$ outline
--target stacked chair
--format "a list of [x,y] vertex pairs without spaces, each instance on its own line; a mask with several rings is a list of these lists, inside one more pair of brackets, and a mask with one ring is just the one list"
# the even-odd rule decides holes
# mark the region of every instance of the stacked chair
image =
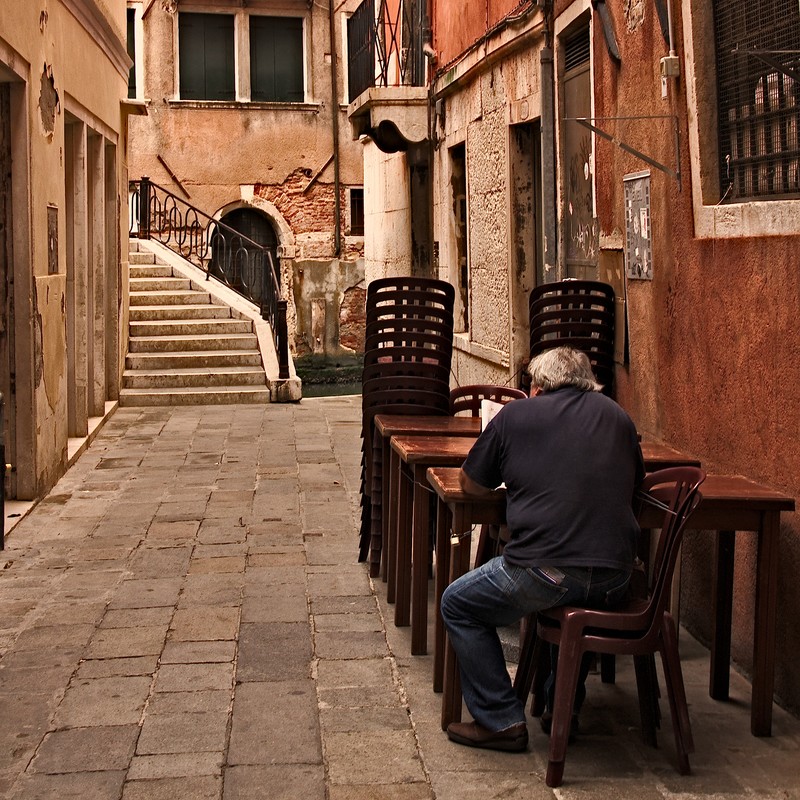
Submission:
[[568,279],[561,281],[544,284],[533,289],[529,299],[530,331],[530,352],[531,358],[548,349],[559,346],[568,345],[587,354],[591,362],[597,381],[603,385],[605,394],[612,396],[614,371],[614,290],[610,285],[597,281]]
[[448,415],[450,406],[449,379],[452,359],[454,287],[448,283],[433,278],[411,277],[377,279],[369,284],[367,295],[364,368],[362,378],[362,466],[361,499],[362,514],[359,553],[359,561],[369,560],[371,577],[379,575],[382,541],[381,483],[383,478],[380,442],[376,440],[374,417],[378,414],[413,414]]

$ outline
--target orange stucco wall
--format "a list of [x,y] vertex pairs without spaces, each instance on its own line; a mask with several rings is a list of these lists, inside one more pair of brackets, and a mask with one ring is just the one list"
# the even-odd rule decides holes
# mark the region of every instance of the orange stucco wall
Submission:
[[482,0],[457,5],[457,12],[454,5],[446,0],[431,0],[430,13],[434,38],[434,47],[437,51],[440,65],[449,63],[480,38],[490,29],[518,7],[526,5],[518,0]]
[[[800,237],[788,235],[699,239],[695,237],[684,75],[669,87],[668,99],[662,99],[658,60],[669,51],[650,5],[632,31],[620,0],[608,2],[622,59],[618,65],[609,57],[598,17],[593,23],[595,117],[678,115],[682,190],[675,179],[650,167],[653,281],[627,281],[631,365],[618,371],[617,399],[629,410],[642,431],[700,457],[706,469],[742,474],[800,498],[800,274],[798,263]],[[794,577],[800,556],[800,515],[784,513],[782,527],[776,682],[776,693],[791,709],[800,709],[800,668],[797,655],[800,638],[800,586]],[[649,167],[608,141],[596,139],[596,204],[602,242],[625,240],[623,176]],[[689,535],[684,549],[682,620],[704,639],[709,633],[710,537]],[[736,660],[748,671],[751,657],[754,536],[738,537],[733,649]],[[674,142],[669,121],[634,120],[626,122],[597,122],[624,141],[670,167],[675,165]],[[676,7],[677,50],[686,65],[680,37],[681,21]]]

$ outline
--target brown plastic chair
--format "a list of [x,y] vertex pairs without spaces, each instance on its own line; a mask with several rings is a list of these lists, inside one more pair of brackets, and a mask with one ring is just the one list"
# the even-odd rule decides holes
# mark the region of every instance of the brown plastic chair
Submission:
[[700,487],[706,473],[698,467],[677,467],[650,473],[643,482],[641,496],[643,502],[655,504],[664,509],[664,520],[654,558],[648,596],[629,600],[625,605],[611,610],[562,606],[538,613],[536,625],[529,625],[523,645],[517,689],[523,691],[531,686],[531,652],[534,627],[539,641],[559,646],[555,688],[555,693],[546,782],[549,787],[561,786],[581,658],[586,652],[633,655],[644,738],[654,744],[658,716],[653,657],[656,651],[661,655],[676,745],[679,773],[686,774],[690,769],[688,756],[694,749],[680,662],[674,619],[667,609],[673,574],[682,536],[687,520],[701,501]]
[[522,390],[507,386],[495,385],[466,385],[454,388],[450,392],[450,414],[454,416],[464,412],[473,417],[478,417],[481,413],[481,404],[483,400],[490,400],[497,403],[504,404],[512,400],[527,398],[527,394]]
[[[450,416],[465,414],[474,417],[479,417],[481,413],[481,403],[484,399],[503,404],[518,399],[525,399],[529,396],[522,390],[507,386],[474,384],[457,387],[450,391]],[[476,567],[485,563],[500,552],[501,545],[500,532],[498,526],[483,524],[481,528],[478,540],[475,562]]]

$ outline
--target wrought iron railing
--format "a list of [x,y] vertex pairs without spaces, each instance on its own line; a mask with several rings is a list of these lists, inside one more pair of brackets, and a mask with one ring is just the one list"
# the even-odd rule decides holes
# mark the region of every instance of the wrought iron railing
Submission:
[[214,278],[258,306],[262,317],[270,323],[279,363],[279,379],[289,378],[288,339],[286,312],[287,301],[280,298],[280,287],[271,250],[250,239],[235,229],[201,211],[145,176],[131,183],[129,234],[133,237],[157,240],[202,270],[208,280]]
[[348,21],[348,88],[351,101],[372,86],[384,87],[405,85],[425,86],[425,62],[423,52],[423,45],[427,28],[425,0],[363,0]]

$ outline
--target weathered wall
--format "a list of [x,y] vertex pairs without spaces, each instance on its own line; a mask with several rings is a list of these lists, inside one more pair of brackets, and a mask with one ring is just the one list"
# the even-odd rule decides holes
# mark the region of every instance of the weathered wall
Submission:
[[370,140],[364,140],[363,145],[365,214],[365,239],[364,243],[365,273],[367,284],[373,280],[384,277],[410,275],[412,260],[410,194],[410,182],[407,161],[404,153],[387,154],[382,152]]
[[[538,65],[540,39],[529,38],[515,48],[509,45],[504,61],[467,64],[463,75],[447,76],[443,118],[437,124],[437,146],[434,158],[434,240],[438,247],[440,276],[458,287],[455,314],[457,319],[454,361],[456,379],[458,383],[490,382],[517,385],[519,366],[528,359],[528,336],[520,336],[520,296],[529,292],[532,265],[518,265],[516,252],[526,250],[516,239],[518,228],[512,221],[513,194],[525,183],[528,200],[533,189],[533,173],[513,184],[509,141],[513,123],[537,123],[541,104]],[[466,205],[468,285],[464,286],[457,235],[458,204],[453,155],[463,145],[466,167]],[[527,299],[525,303],[523,327],[527,330]],[[463,295],[469,308],[465,323]]]
[[297,355],[322,354],[337,356],[363,351],[364,343],[365,303],[364,270],[363,259],[348,262],[303,260],[296,260],[294,264],[295,274],[293,283],[295,306],[297,310]]
[[[292,285],[304,260],[325,261],[331,277],[341,273],[345,282],[330,289],[325,316],[334,320],[338,314],[337,296],[348,287],[344,275],[363,256],[363,237],[349,235],[347,188],[362,185],[361,145],[351,140],[343,105],[331,106],[331,55],[327,7],[289,0],[281,9],[306,19],[306,97],[304,103],[275,103],[180,101],[177,83],[177,16],[156,2],[144,19],[145,65],[144,91],[150,115],[131,122],[131,176],[148,175],[152,180],[181,196],[185,190],[188,202],[212,216],[243,206],[253,206],[268,216],[278,237],[282,291],[289,304],[290,347],[302,353],[308,331],[299,327],[311,298]],[[337,97],[344,98],[343,69],[348,54],[342,51],[341,27],[343,14],[356,8],[357,0],[346,0],[336,14]],[[337,114],[340,194],[340,252],[336,253],[335,188],[333,114]],[[222,7],[227,13],[267,11],[274,7],[263,0],[255,0],[244,7]],[[187,0],[176,11],[207,11],[209,6]],[[329,343],[337,353],[341,344]]]
[[[800,498],[800,405],[797,400],[800,381],[800,274],[796,268],[800,237],[775,228],[770,236],[696,238],[692,202],[700,188],[691,181],[686,84],[686,60],[679,3],[674,3],[683,78],[669,85],[669,98],[662,100],[658,58],[668,53],[652,5],[619,1],[609,4],[623,61],[618,67],[608,58],[599,28],[595,25],[595,115],[601,117],[677,114],[679,122],[683,184],[655,169],[651,169],[651,215],[654,280],[627,282],[631,365],[618,371],[617,395],[643,433],[663,440],[699,457],[708,469],[742,474]],[[800,711],[800,672],[797,643],[800,639],[800,587],[795,577],[800,555],[800,516],[784,515],[781,538],[776,694],[792,708]],[[597,139],[597,209],[602,237],[620,240],[624,226],[623,175],[648,168],[613,145]],[[711,559],[711,537],[689,535],[684,548],[682,620],[703,637],[710,635],[708,584]],[[737,553],[733,649],[736,660],[748,671],[751,661],[755,541],[737,539]],[[675,166],[672,130],[666,121],[645,120],[628,123],[619,138],[666,165]],[[707,34],[701,46],[709,47]]]
[[[66,322],[68,226],[64,128],[68,113],[101,138],[102,145],[115,147],[112,158],[103,164],[104,151],[88,170],[108,175],[110,196],[105,210],[114,218],[99,222],[116,228],[118,208],[126,206],[127,180],[124,164],[124,118],[120,103],[127,94],[124,3],[78,1],[73,5],[88,27],[62,3],[0,0],[0,80],[12,80],[12,155],[16,374],[16,398],[6,398],[7,405],[16,399],[14,478],[18,498],[39,497],[56,482],[66,467],[68,400]],[[117,343],[121,335],[116,313],[89,318],[90,307],[78,302],[74,318],[82,336],[98,347],[98,363],[107,339]],[[78,374],[76,381],[103,389],[105,379],[102,374]],[[88,273],[91,258],[103,249],[96,245],[75,267],[75,272]],[[55,237],[48,237],[48,209],[56,209]],[[107,253],[110,270],[118,270],[118,252]],[[49,259],[48,243],[57,248],[54,260]],[[105,384],[106,400],[113,388]]]

